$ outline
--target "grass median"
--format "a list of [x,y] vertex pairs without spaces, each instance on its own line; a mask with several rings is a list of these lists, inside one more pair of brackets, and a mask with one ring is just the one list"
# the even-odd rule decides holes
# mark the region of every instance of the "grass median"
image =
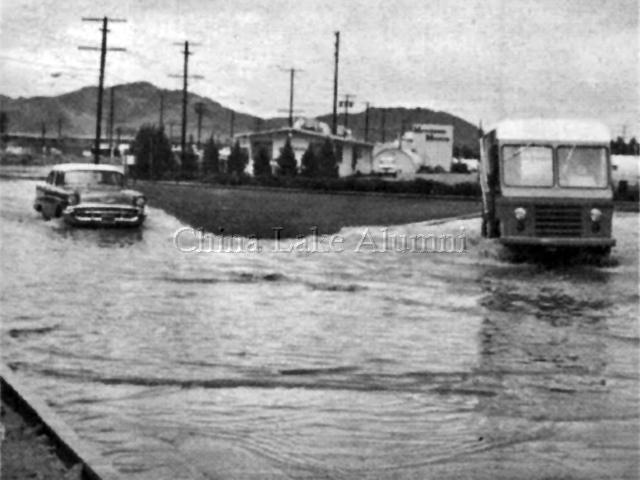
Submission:
[[396,225],[480,212],[480,200],[450,199],[385,195],[320,193],[293,191],[284,189],[238,188],[203,185],[190,185],[165,183],[139,182],[133,187],[147,195],[150,206],[160,208],[173,215],[190,226],[214,233],[222,232],[227,235],[254,236],[258,238],[273,238],[275,228],[282,228],[281,237],[287,238],[310,235],[312,227],[317,227],[320,234],[332,234],[347,226],[384,225]]

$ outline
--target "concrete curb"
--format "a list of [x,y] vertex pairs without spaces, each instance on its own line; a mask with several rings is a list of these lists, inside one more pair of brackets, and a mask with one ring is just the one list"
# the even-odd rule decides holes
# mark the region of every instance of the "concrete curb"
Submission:
[[82,465],[82,478],[89,480],[120,480],[124,478],[101,455],[83,442],[69,426],[26,386],[4,365],[0,365],[0,376],[2,392],[2,397],[11,399],[21,415],[27,415],[34,418],[42,424],[47,435],[56,447],[62,458]]

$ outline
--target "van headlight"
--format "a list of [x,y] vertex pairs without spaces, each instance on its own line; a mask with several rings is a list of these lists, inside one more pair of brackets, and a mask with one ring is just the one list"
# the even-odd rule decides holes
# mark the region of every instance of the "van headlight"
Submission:
[[519,207],[514,210],[514,212],[515,218],[519,221],[523,221],[526,217],[527,213],[525,209],[521,207]]
[[592,221],[592,222],[596,223],[600,221],[602,216],[602,212],[598,209],[596,208],[594,208],[590,210],[590,217]]

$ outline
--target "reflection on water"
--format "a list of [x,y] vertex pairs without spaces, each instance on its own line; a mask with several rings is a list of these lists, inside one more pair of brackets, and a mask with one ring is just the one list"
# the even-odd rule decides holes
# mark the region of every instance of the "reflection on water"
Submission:
[[[181,224],[154,208],[142,230],[69,229],[60,222],[44,222],[30,208],[33,182],[2,182],[2,358],[26,378],[86,440],[96,445],[128,479],[187,478],[199,475],[222,478],[570,478],[634,477],[638,464],[636,451],[625,447],[637,440],[638,328],[637,215],[623,214],[615,218],[617,267],[508,264],[495,244],[479,237],[477,219],[430,226],[418,224],[394,227],[398,234],[458,232],[462,225],[469,235],[465,254],[271,254],[230,254],[184,255],[175,250],[171,237]],[[350,227],[341,232],[347,244],[357,243],[363,229]]]
[[87,244],[95,245],[102,248],[123,247],[128,247],[143,239],[144,229],[144,225],[139,228],[76,228],[69,226],[60,220],[52,220],[52,231],[58,234],[63,238],[71,241],[80,246]]

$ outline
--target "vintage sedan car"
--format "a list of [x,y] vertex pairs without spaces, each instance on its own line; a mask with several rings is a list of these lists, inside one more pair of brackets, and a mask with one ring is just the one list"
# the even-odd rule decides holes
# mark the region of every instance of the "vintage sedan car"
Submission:
[[146,200],[142,193],[125,188],[125,178],[122,168],[113,165],[69,163],[54,166],[43,184],[37,184],[34,208],[46,219],[62,217],[66,223],[76,226],[140,226],[146,218],[145,210]]

